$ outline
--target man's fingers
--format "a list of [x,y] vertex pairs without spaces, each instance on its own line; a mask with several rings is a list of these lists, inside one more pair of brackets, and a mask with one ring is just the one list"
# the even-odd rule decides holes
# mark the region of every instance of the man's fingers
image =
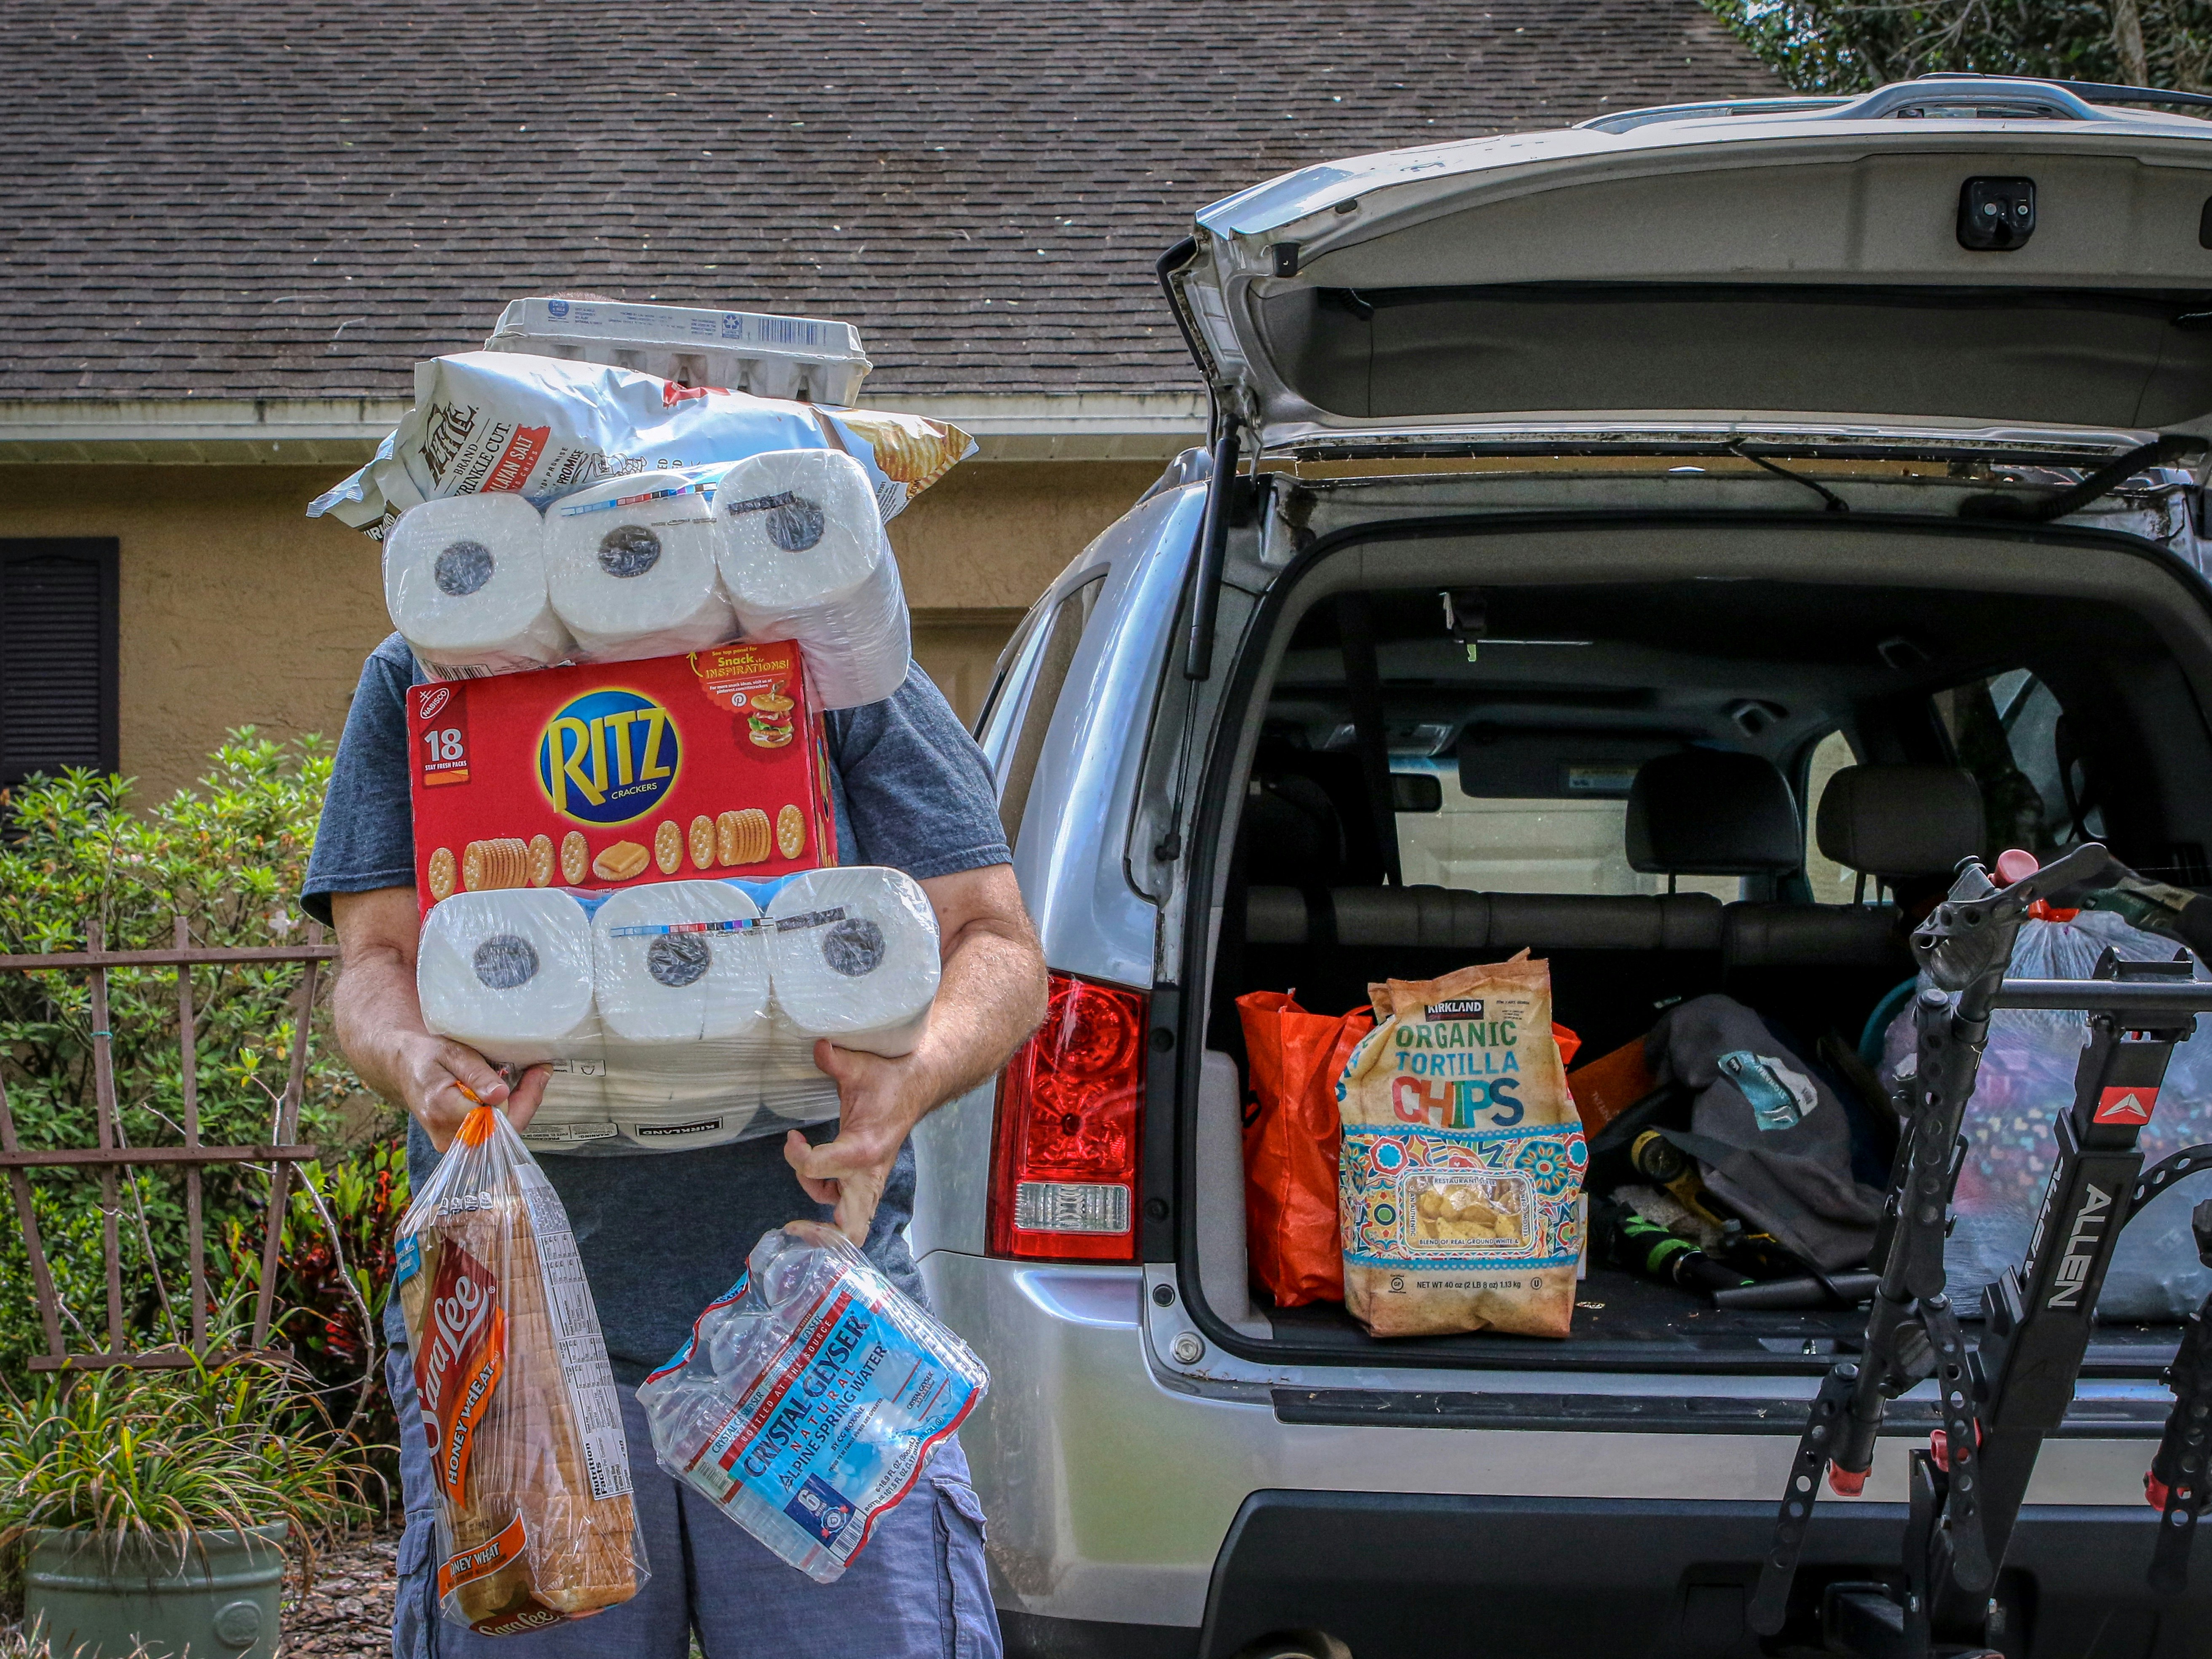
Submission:
[[867,1231],[876,1219],[876,1206],[883,1202],[883,1184],[878,1182],[846,1182],[836,1199],[836,1229],[852,1241],[856,1250],[867,1245]]
[[550,1066],[535,1064],[526,1070],[517,1082],[504,1108],[510,1125],[519,1131],[526,1127],[541,1104],[551,1075]]
[[875,1212],[880,1202],[884,1182],[872,1173],[857,1173],[841,1179],[836,1205],[835,1224],[858,1248],[865,1245]]
[[816,1147],[795,1129],[786,1137],[785,1154],[804,1190],[814,1203],[835,1206],[835,1225],[857,1245],[864,1244],[888,1178],[888,1166],[881,1163],[856,1159],[848,1143],[842,1139]]
[[839,1183],[835,1178],[818,1176],[811,1173],[811,1155],[816,1150],[799,1131],[793,1129],[787,1133],[785,1147],[786,1156],[803,1188],[811,1200],[818,1204],[835,1204],[840,1196]]
[[437,1061],[455,1080],[474,1096],[476,1103],[495,1105],[506,1100],[510,1091],[507,1085],[499,1072],[478,1053],[463,1044],[448,1042],[441,1045]]

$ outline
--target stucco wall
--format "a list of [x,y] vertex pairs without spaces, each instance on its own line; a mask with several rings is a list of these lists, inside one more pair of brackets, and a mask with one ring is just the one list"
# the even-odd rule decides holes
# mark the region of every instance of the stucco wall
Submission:
[[[120,544],[120,736],[122,768],[155,796],[189,783],[226,729],[249,722],[276,736],[319,731],[336,738],[364,653],[387,632],[374,546],[354,531],[301,516],[306,501],[332,480],[331,468],[240,465],[0,465],[0,537],[115,537]],[[964,715],[972,717],[1006,633],[1052,575],[1139,494],[1158,471],[1149,464],[969,462],[895,520],[891,533],[915,616],[915,653]]]

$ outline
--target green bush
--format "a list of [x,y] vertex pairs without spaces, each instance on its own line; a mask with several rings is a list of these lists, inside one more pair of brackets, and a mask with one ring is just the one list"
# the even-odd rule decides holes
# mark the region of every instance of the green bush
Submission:
[[[136,811],[128,780],[81,772],[27,782],[3,802],[10,836],[0,844],[0,952],[82,951],[95,919],[110,948],[169,948],[180,915],[196,946],[242,946],[299,943],[305,932],[295,906],[331,764],[319,738],[279,744],[246,728],[230,734],[198,787]],[[266,1144],[289,1074],[301,964],[204,966],[192,972],[200,1132],[206,1144]],[[0,972],[0,1075],[22,1146],[39,1150],[95,1143],[90,978],[82,972]],[[109,1020],[121,1132],[132,1146],[181,1143],[184,1116],[174,969],[111,969]],[[188,1328],[185,1183],[180,1171],[141,1169],[122,1183],[120,1210],[128,1340],[147,1346],[179,1339]],[[33,1175],[36,1209],[72,1347],[106,1346],[97,1171],[51,1169]],[[234,1234],[258,1242],[270,1181],[263,1169],[211,1166],[204,1176],[204,1236],[213,1295],[228,1293]],[[299,1137],[329,1144],[349,1121],[388,1139],[393,1119],[365,1099],[325,1028],[310,1046]],[[44,1348],[19,1231],[0,1228],[0,1375],[21,1376],[26,1358]],[[288,1317],[286,1330],[337,1360],[326,1323],[358,1327],[359,1316],[319,1306],[310,1317]],[[390,1173],[391,1158],[361,1175],[336,1162],[320,1181],[331,1194]],[[301,1199],[290,1206],[289,1263],[308,1248]],[[348,1246],[348,1261],[371,1267],[375,1248]],[[323,1273],[321,1290],[343,1292],[343,1280]]]
[[[0,1394],[0,1537],[11,1540],[27,1528],[57,1528],[176,1536],[203,1528],[240,1529],[285,1520],[309,1549],[364,1510],[363,1497],[349,1443],[335,1432],[320,1402],[293,1365],[252,1358],[162,1370],[111,1370],[47,1377],[22,1392]],[[239,1346],[251,1332],[230,1325],[222,1346]]]
[[[381,1323],[393,1276],[395,1234],[410,1195],[404,1142],[395,1139],[361,1147],[337,1162],[301,1165],[283,1227],[276,1278],[274,1330],[317,1383],[335,1418],[353,1421],[357,1437],[375,1445],[395,1445],[399,1430],[374,1363],[382,1348]],[[232,1283],[241,1295],[252,1292],[259,1285],[264,1224],[258,1215],[230,1221],[222,1246]],[[378,1460],[387,1479],[397,1481],[396,1462]]]

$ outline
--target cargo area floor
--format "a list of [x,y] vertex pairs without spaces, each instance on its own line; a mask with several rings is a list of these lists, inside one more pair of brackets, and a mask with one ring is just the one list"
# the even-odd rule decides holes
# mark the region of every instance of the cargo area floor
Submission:
[[[1578,1285],[1571,1334],[1562,1340],[1480,1334],[1380,1340],[1368,1336],[1338,1303],[1319,1303],[1295,1309],[1268,1310],[1276,1344],[1296,1349],[1313,1362],[1502,1370],[1579,1370],[1788,1375],[1818,1373],[1837,1356],[1856,1352],[1866,1323],[1863,1308],[1791,1311],[1725,1311],[1688,1292],[1610,1267],[1594,1267]],[[2093,1376],[2152,1377],[2172,1358],[2179,1327],[2125,1325],[2100,1328],[2083,1374]],[[1970,1341],[1978,1335],[1979,1323],[1966,1324]]]

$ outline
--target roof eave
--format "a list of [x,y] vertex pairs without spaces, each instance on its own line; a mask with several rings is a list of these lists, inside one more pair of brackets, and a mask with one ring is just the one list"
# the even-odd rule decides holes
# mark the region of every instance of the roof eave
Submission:
[[[368,459],[410,406],[404,398],[169,398],[0,399],[0,464],[274,465],[357,465]],[[946,393],[905,398],[891,393],[865,398],[866,407],[927,415],[958,425],[977,439],[981,460],[1158,461],[1205,439],[1207,410],[1202,391],[1138,393]]]

